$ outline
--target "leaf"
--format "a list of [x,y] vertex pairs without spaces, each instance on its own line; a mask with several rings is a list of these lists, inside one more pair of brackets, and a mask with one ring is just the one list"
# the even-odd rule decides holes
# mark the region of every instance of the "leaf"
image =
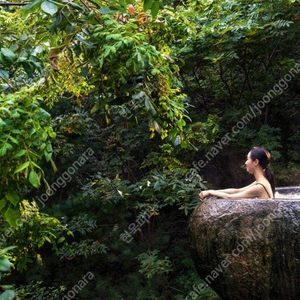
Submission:
[[153,0],[145,0],[143,5],[144,11],[146,11],[151,8],[152,4],[153,4]]
[[7,125],[2,119],[1,117],[0,119],[0,126],[6,126]]
[[6,149],[8,150],[12,150],[13,148],[13,147],[10,143],[6,142],[5,145]]
[[74,8],[81,10],[84,10],[83,7],[73,2],[68,2],[68,5],[73,7]]
[[42,168],[33,161],[31,161],[31,164],[42,171],[43,172]]
[[6,199],[9,201],[15,206],[19,203],[21,199],[20,200],[19,194],[15,191],[11,191],[8,193],[6,193]]
[[48,119],[52,116],[48,113],[48,112],[41,108],[40,108],[37,114],[37,120]]
[[0,295],[0,300],[11,300],[15,298],[15,292],[12,290],[6,290],[5,292]]
[[156,113],[156,111],[151,102],[149,98],[147,96],[145,99],[145,104],[146,108],[150,110],[153,115],[157,114]]
[[152,75],[156,75],[161,73],[161,71],[157,69],[152,69],[151,72]]
[[65,237],[60,237],[57,242],[57,243],[61,243],[61,242],[65,241]]
[[13,158],[17,158],[23,156],[26,152],[26,150],[24,149],[22,149],[18,151],[11,157]]
[[58,169],[57,168],[55,164],[55,163],[51,157],[50,161],[52,168],[54,172],[57,172]]
[[9,79],[9,73],[6,71],[2,69],[0,69],[0,77],[2,77],[4,79]]
[[179,135],[175,138],[174,145],[174,146],[178,146],[181,142],[181,139]]
[[127,10],[126,9],[121,7],[122,6],[112,5],[108,7],[110,8],[110,9],[114,11],[118,11],[123,13],[127,13]]
[[14,110],[12,113],[12,117],[15,118],[19,118],[20,116],[20,115],[17,110]]
[[4,218],[12,227],[17,228],[17,226],[16,222],[20,217],[20,213],[19,209],[15,208],[11,206],[10,205],[4,215]]
[[159,11],[159,3],[160,2],[156,1],[152,4],[151,9],[151,13],[152,17],[156,17]]
[[106,14],[110,13],[110,9],[109,9],[105,7],[101,7],[99,10],[100,13],[102,14]]
[[103,55],[105,57],[107,57],[110,53],[111,52],[116,52],[114,51],[113,50],[114,47],[112,46],[107,46],[105,51]]
[[5,64],[5,61],[4,56],[0,51],[0,64]]
[[26,168],[30,165],[30,161],[28,161],[24,163],[17,168],[14,172],[15,175],[17,173],[20,172]]
[[18,140],[17,141],[14,137],[10,136],[8,137],[13,143],[18,144],[19,143]]
[[51,138],[55,138],[56,137],[56,133],[53,131],[49,131],[48,134]]
[[15,129],[11,130],[11,133],[18,134],[21,132],[19,129]]
[[105,102],[103,101],[99,101],[98,99],[98,101],[93,107],[91,110],[91,114],[92,114],[103,108],[104,108],[105,104]]
[[159,133],[161,132],[161,126],[155,121],[154,120],[151,124],[155,130]]
[[34,187],[39,188],[41,183],[40,184],[40,180],[38,175],[34,170],[31,170],[30,174],[29,172],[29,181]]
[[10,264],[8,259],[6,258],[0,258],[0,271],[5,272],[10,271]]
[[121,34],[115,33],[113,34],[109,34],[106,36],[106,40],[109,41],[112,39],[117,41],[123,38]]
[[16,57],[15,55],[10,49],[6,48],[1,48],[1,51],[2,53],[8,61],[12,62],[14,61]]
[[125,7],[126,7],[125,0],[119,0],[118,3],[120,6]]
[[33,69],[31,65],[26,61],[22,63],[22,65],[27,75],[31,78],[33,77]]
[[69,24],[66,26],[66,32],[68,35],[73,33],[75,29],[75,27]]
[[45,148],[44,153],[44,155],[47,162],[49,162],[49,160],[50,160],[52,156],[52,152],[47,152]]
[[145,96],[145,92],[143,91],[141,91],[137,94],[132,95],[132,99],[134,100],[138,100],[144,97]]
[[51,243],[51,239],[47,236],[45,236],[44,239],[50,243]]
[[7,147],[6,149],[5,145],[1,148],[0,149],[0,156],[4,156],[6,154],[7,150]]
[[52,153],[53,151],[52,146],[50,142],[47,142],[46,149],[47,152]]
[[0,211],[5,207],[7,203],[6,199],[2,199],[0,202]]
[[41,6],[41,9],[45,12],[51,15],[54,15],[58,10],[57,6],[53,3],[49,1],[48,2],[47,0],[43,2]]
[[23,62],[27,60],[28,58],[28,53],[24,50],[23,49],[19,55],[17,62]]
[[0,251],[0,256],[2,256],[9,251],[13,249],[17,248],[17,246],[8,246],[10,247],[6,247]]
[[23,10],[28,10],[32,8],[40,2],[43,0],[36,0],[20,8]]

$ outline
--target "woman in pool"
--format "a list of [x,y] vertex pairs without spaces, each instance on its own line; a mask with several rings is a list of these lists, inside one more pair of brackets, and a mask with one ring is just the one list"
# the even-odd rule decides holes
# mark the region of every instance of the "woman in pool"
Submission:
[[210,190],[202,191],[199,195],[200,198],[203,199],[209,196],[215,196],[221,198],[237,199],[238,198],[256,198],[267,199],[274,198],[275,188],[275,183],[273,175],[269,168],[269,165],[271,157],[269,152],[265,149],[261,147],[253,147],[247,156],[247,159],[245,163],[247,171],[255,176],[255,181],[251,184],[245,187],[238,189],[231,188],[227,189],[219,190]]

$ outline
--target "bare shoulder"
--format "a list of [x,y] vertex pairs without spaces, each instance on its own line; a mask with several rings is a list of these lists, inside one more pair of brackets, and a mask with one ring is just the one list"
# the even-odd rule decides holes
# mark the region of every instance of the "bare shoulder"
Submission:
[[256,181],[255,181],[250,184],[244,187],[239,189],[239,191],[244,191],[256,185]]
[[273,195],[272,188],[270,184],[267,180],[262,180],[256,183],[256,184],[259,188],[261,192],[262,195],[260,196],[263,198],[265,198],[266,194],[267,195],[269,199],[271,194],[271,196]]

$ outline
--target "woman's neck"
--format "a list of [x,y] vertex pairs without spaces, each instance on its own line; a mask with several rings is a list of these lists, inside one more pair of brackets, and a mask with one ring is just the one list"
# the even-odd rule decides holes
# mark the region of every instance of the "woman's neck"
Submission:
[[258,170],[253,173],[253,174],[255,178],[256,181],[259,182],[263,181],[265,178],[265,177],[262,170]]

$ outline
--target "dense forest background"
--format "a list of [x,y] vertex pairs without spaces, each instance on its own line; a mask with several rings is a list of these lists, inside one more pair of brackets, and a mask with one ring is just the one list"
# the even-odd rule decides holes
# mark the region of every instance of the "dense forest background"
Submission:
[[252,178],[243,167],[248,152],[254,146],[265,146],[272,154],[272,169],[278,186],[299,185],[300,173],[300,96],[300,3],[296,0],[259,1],[211,0],[188,1],[126,0],[35,0],[23,5],[10,5],[0,1],[0,208],[1,214],[0,251],[1,299],[83,299],[104,300],[209,299],[217,295],[208,286],[204,291],[196,292],[194,287],[201,283],[189,254],[187,229],[189,216],[199,201],[198,194],[201,189],[240,186],[251,182]]

